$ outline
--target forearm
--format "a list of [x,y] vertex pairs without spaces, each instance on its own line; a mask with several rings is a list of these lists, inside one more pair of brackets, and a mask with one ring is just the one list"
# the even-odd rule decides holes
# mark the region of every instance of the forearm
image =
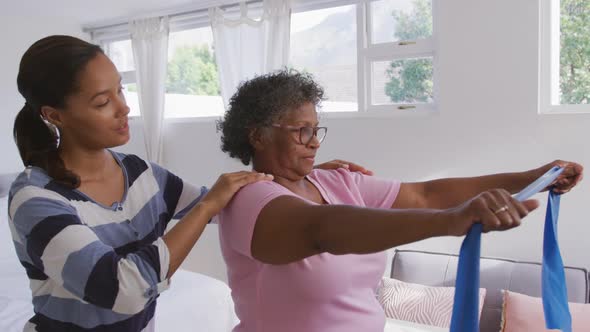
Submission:
[[314,220],[311,235],[320,252],[328,252],[332,254],[362,254],[378,252],[397,246],[410,243],[432,237],[448,235],[447,221],[440,210],[417,209],[403,210],[390,210],[359,208],[351,206],[325,205],[310,208],[310,217]]
[[206,204],[202,203],[197,203],[170,231],[162,237],[167,246],[170,254],[170,260],[169,269],[167,277],[171,277],[182,263],[201,235],[206,225],[213,216]]
[[524,188],[542,174],[539,169],[534,169],[529,171],[512,173],[503,173],[476,177],[462,178],[451,178],[434,180],[426,182],[424,186],[427,208],[443,209],[455,206],[471,198],[484,191],[497,188],[502,188],[513,194],[518,192]]

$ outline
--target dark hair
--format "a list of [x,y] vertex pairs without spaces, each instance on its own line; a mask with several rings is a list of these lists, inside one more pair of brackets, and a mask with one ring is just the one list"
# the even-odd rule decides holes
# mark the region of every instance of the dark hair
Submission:
[[222,131],[221,144],[222,151],[229,153],[230,157],[240,159],[243,164],[247,165],[251,162],[254,152],[254,147],[250,144],[249,135],[251,130],[269,126],[287,112],[310,102],[317,106],[324,98],[324,92],[322,87],[314,81],[312,75],[294,70],[283,69],[275,72],[259,76],[240,84],[236,93],[231,97],[228,109],[222,121],[218,122],[218,129]]
[[50,129],[41,116],[41,107],[46,106],[57,108],[65,108],[66,98],[79,91],[79,75],[84,69],[88,62],[103,52],[100,47],[74,37],[56,35],[43,38],[34,43],[24,54],[21,60],[17,80],[18,91],[26,100],[25,104],[16,117],[14,124],[13,134],[22,160],[25,166],[36,166],[42,168],[56,181],[71,188],[79,187],[79,177],[74,173],[66,169],[65,165],[58,152],[58,137],[54,130]]

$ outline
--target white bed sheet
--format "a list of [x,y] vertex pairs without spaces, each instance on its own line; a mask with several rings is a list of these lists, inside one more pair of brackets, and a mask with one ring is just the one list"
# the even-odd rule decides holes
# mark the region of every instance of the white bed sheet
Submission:
[[[170,288],[159,296],[156,314],[156,331],[169,332],[169,331],[180,332],[186,331],[229,332],[237,323],[237,318],[234,312],[230,289],[225,283],[210,277],[189,271],[178,270],[172,278]],[[0,200],[0,332],[21,332],[24,325],[33,315],[33,310],[28,279],[24,270],[16,256],[7,220],[7,198],[3,196]]]

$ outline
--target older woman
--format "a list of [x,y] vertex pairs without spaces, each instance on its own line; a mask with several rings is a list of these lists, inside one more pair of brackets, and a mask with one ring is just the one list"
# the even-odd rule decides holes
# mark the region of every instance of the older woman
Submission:
[[385,315],[375,296],[375,289],[383,274],[386,262],[385,249],[436,236],[463,236],[474,222],[482,222],[485,231],[510,229],[519,225],[523,217],[539,205],[535,200],[517,202],[511,196],[557,163],[566,168],[555,184],[557,192],[567,192],[581,179],[582,168],[579,164],[556,161],[526,172],[490,175],[472,178],[443,179],[418,183],[402,183],[343,170],[313,170],[314,158],[328,130],[319,125],[316,107],[323,97],[323,90],[307,75],[286,70],[255,78],[241,85],[231,100],[228,111],[220,125],[223,132],[222,149],[246,164],[252,163],[254,171],[273,175],[275,180],[250,184],[241,189],[220,215],[220,234],[222,251],[228,267],[229,283],[241,323],[233,331],[240,332],[360,332],[384,331]]

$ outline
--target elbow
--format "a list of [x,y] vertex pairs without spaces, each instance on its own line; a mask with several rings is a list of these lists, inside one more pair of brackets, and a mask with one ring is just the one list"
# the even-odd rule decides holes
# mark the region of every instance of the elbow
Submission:
[[112,310],[122,314],[135,314],[140,312],[154,301],[158,295],[169,287],[169,283],[168,279],[159,282],[157,274],[149,266],[144,266],[145,262],[135,262],[130,255],[125,259],[120,260],[118,264],[118,291],[113,304]]
[[121,290],[118,294],[112,306],[111,310],[117,313],[128,315],[133,315],[138,313],[142,311],[154,301],[159,293],[156,289],[148,288],[147,289],[143,289]]
[[140,312],[149,305],[157,298],[158,294],[168,288],[168,279],[160,282],[154,270],[133,260],[133,255],[123,258],[113,253],[110,261],[97,265],[87,281],[84,292],[84,300],[97,306],[108,309],[121,314],[132,315]]

